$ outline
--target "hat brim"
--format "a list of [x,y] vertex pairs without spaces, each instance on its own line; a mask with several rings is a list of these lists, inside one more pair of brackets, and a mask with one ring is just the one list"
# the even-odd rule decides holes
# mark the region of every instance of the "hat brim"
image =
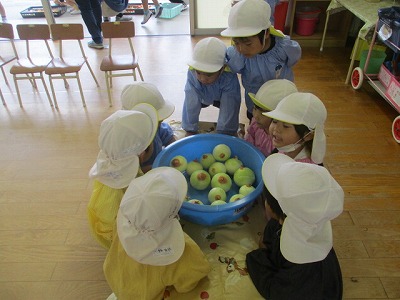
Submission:
[[294,218],[289,215],[285,219],[282,227],[280,243],[280,248],[283,256],[289,261],[293,263],[302,264],[321,261],[326,258],[333,246],[332,230],[330,220],[320,225],[321,227],[313,236],[309,236],[309,231],[304,230],[304,223],[299,222]]
[[297,125],[301,125],[301,124],[298,119],[292,116],[280,111],[277,111],[276,109],[269,112],[265,112],[262,114],[272,119],[274,119],[285,123]]
[[[280,169],[283,164],[296,162],[295,160],[284,154],[280,153],[276,153],[268,156],[263,163],[261,173],[262,173],[262,177],[264,184],[268,190],[276,199],[279,202],[279,199],[276,198],[277,192],[277,178]],[[282,207],[281,203],[278,204]]]
[[259,107],[265,110],[271,111],[271,109],[267,107],[259,101],[257,100],[256,95],[257,94],[251,93],[249,92],[248,94],[253,103]]
[[161,121],[165,120],[166,119],[171,116],[175,109],[175,105],[169,102],[165,102],[164,106],[157,111],[158,113],[158,120]]
[[198,71],[208,73],[213,73],[217,72],[223,68],[224,66],[224,65],[206,64],[197,62],[197,61],[192,60],[188,62],[189,67],[190,67]]
[[[134,227],[129,224],[127,219],[120,213],[117,214],[117,227],[120,240],[121,243],[128,256],[129,256],[139,263],[156,266],[162,266],[171,264],[177,261],[182,256],[185,246],[184,234],[181,226],[178,220],[174,219],[160,230],[156,233],[151,235],[139,233]],[[169,249],[168,253],[159,253],[157,249]]]
[[151,120],[154,125],[152,129],[151,135],[149,141],[149,142],[142,151],[142,152],[146,150],[146,149],[153,141],[157,131],[159,127],[158,124],[159,119],[158,114],[158,113],[152,105],[145,103],[140,103],[136,105],[131,109],[134,110],[139,111],[147,115]]
[[254,36],[261,32],[262,30],[266,30],[269,29],[270,34],[279,37],[284,37],[285,35],[282,31],[275,29],[272,25],[268,28],[260,28],[256,29],[252,28],[245,28],[247,27],[237,29],[239,28],[232,29],[234,28],[228,28],[224,30],[220,33],[221,36],[226,37],[236,38],[241,37],[249,37]]

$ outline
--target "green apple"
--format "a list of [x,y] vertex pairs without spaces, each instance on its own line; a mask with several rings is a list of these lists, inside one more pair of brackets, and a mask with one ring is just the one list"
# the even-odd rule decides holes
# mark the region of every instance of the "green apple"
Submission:
[[201,156],[200,161],[200,162],[203,166],[203,168],[208,170],[211,165],[215,162],[215,159],[212,153],[205,153]]
[[211,178],[208,172],[204,170],[197,170],[192,173],[190,177],[190,182],[191,186],[197,190],[202,190],[206,189],[209,185],[211,180]]
[[210,190],[208,194],[208,199],[210,203],[211,203],[218,200],[226,201],[226,193],[223,189],[219,187],[215,187]]
[[193,161],[188,162],[186,169],[187,174],[190,176],[194,171],[198,170],[202,170],[203,168],[202,164],[197,160],[193,160]]
[[185,157],[181,155],[176,155],[178,156],[173,157],[170,162],[170,166],[180,171],[180,172],[184,172],[186,170],[187,166],[187,161]]
[[222,188],[225,192],[229,191],[232,185],[232,181],[229,175],[225,173],[218,173],[214,175],[211,180],[211,188],[218,187]]
[[233,175],[237,169],[244,165],[243,164],[241,160],[240,161],[236,155],[235,157],[229,158],[229,159],[225,161],[226,173],[230,174],[228,175]]
[[253,171],[250,168],[241,166],[234,174],[233,179],[237,186],[250,185],[251,185],[254,183],[255,179],[255,175]]
[[244,185],[239,188],[239,194],[241,194],[245,196],[246,196],[255,190],[255,187],[251,185]]
[[217,200],[213,202],[209,205],[222,205],[227,204],[225,201],[219,200]]
[[211,177],[218,173],[226,173],[226,168],[224,163],[220,162],[215,162],[209,167],[208,171]]
[[189,203],[191,203],[197,205],[203,205],[205,204],[201,201],[197,199],[192,199],[187,201]]
[[212,153],[214,157],[217,161],[221,161],[224,162],[231,157],[231,151],[230,147],[225,144],[217,144],[213,149]]
[[244,197],[245,197],[244,195],[240,194],[236,194],[232,196],[231,197],[229,200],[230,203],[237,201],[243,198]]

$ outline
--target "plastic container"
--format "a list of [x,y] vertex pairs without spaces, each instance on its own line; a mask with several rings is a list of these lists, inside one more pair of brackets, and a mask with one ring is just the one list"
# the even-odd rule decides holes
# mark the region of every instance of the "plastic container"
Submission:
[[160,18],[171,19],[177,16],[181,13],[183,5],[182,4],[174,3],[162,3],[163,10],[160,16]]
[[306,6],[302,7],[299,7],[296,12],[296,23],[295,30],[296,34],[303,36],[309,36],[314,34],[317,24],[319,20],[319,16],[321,12],[321,9],[317,7],[311,7]]
[[[24,18],[44,18],[45,16],[43,6],[32,6],[20,12],[21,16]],[[58,17],[62,15],[67,11],[67,7],[65,6],[61,6],[55,5],[57,6],[51,6],[53,13],[54,17]]]
[[274,15],[274,28],[282,31],[283,32],[285,28],[286,17],[287,15],[289,1],[281,1],[276,5]]
[[394,52],[399,53],[400,43],[400,6],[394,6],[392,7],[382,8],[378,10],[378,15],[379,17],[377,29],[379,31],[383,25],[387,27],[386,31],[390,30],[390,35],[388,39],[383,41],[387,46],[391,48]]
[[[249,143],[239,138],[227,135],[210,133],[211,134],[200,134],[184,138],[175,142],[164,149],[156,158],[153,164],[153,168],[161,166],[168,166],[172,158],[177,155],[182,155],[189,161],[200,158],[203,153],[210,153],[215,146],[222,143],[227,145],[231,148],[232,156],[238,156],[245,166],[250,168],[255,172],[256,179],[254,185],[255,191],[235,202],[216,206],[204,205],[198,205],[184,202],[179,213],[181,218],[196,224],[211,226],[229,223],[238,219],[251,209],[254,201],[262,192],[264,184],[262,180],[261,169],[265,157],[259,150]],[[207,195],[210,187],[203,191],[198,191],[194,189],[188,183],[188,196],[192,199],[199,199],[204,203],[208,203]],[[231,188],[227,194],[227,199],[238,192],[239,187],[233,183]],[[184,172],[187,179],[190,177]]]
[[[367,74],[378,74],[381,66],[383,63],[386,57],[386,53],[382,51],[373,50],[372,49],[370,58],[367,69],[365,72]],[[364,50],[361,54],[359,67],[363,70],[365,65],[366,59],[368,54],[368,50]]]

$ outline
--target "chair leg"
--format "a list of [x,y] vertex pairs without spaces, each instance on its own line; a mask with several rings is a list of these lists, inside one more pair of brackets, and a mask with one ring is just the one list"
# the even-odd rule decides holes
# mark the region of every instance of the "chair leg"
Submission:
[[36,83],[35,76],[32,72],[31,75],[31,77],[28,73],[27,76],[31,83],[33,87],[33,88],[37,89],[37,85]]
[[53,103],[51,99],[51,97],[48,90],[47,86],[44,79],[43,74],[44,73],[40,72],[40,78],[45,89],[47,97],[48,97],[49,103],[51,107],[53,107]]
[[3,75],[3,76],[5,80],[6,85],[9,85],[5,72],[3,67],[1,67],[1,68]]
[[80,73],[76,72],[76,76],[80,92],[82,101],[83,107],[86,107],[86,104],[83,92],[81,83],[80,79],[79,74]]
[[[108,78],[110,75],[109,76],[107,71],[105,72],[106,86],[107,90],[109,99],[109,106],[112,107],[112,102],[111,87],[110,85],[109,78]],[[111,77],[110,78],[111,80]]]
[[66,89],[70,88],[69,87],[69,85],[65,77],[65,74],[61,74],[62,78],[63,78],[65,90]]
[[144,79],[139,65],[138,64],[137,69],[138,70],[141,80],[144,81]]
[[23,108],[21,97],[17,81],[18,81],[16,75],[13,75],[13,77],[15,85],[16,90],[19,103],[21,108]]
[[89,70],[98,88],[100,86],[94,73],[89,63],[86,63]]
[[6,103],[3,95],[1,89],[0,90],[0,96],[2,100],[3,105],[6,106]]
[[53,97],[53,100],[55,108],[59,109],[58,108],[58,105],[56,97],[55,91],[52,80],[52,76],[50,74],[49,76],[49,80],[52,93]]
[[111,89],[113,85],[112,82],[112,71],[109,71],[109,85]]
[[136,80],[137,82],[137,78],[135,69],[132,70],[132,74],[135,82]]

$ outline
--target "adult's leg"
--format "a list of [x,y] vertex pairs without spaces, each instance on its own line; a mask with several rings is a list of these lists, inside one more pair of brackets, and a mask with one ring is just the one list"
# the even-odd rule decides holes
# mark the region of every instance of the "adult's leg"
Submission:
[[95,43],[99,44],[103,42],[102,34],[101,33],[102,13],[101,9],[100,0],[75,0],[81,12],[82,19],[83,19],[86,26],[92,38]]

